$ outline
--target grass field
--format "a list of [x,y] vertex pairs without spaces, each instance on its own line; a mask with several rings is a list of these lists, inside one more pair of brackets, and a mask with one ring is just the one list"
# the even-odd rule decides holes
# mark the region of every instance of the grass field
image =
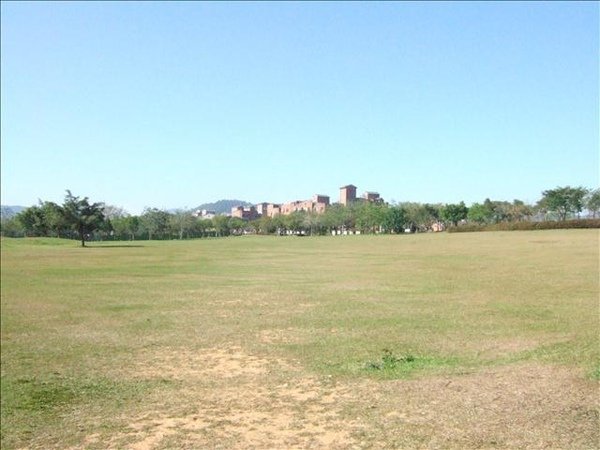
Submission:
[[2,448],[423,448],[599,448],[599,235],[597,230],[328,237],[248,237],[164,242],[94,243],[82,250],[76,242],[50,239],[2,239],[1,389]]

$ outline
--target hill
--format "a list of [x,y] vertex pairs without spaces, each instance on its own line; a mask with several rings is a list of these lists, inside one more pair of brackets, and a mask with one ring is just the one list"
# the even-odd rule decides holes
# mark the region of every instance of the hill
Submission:
[[204,210],[214,211],[218,214],[225,213],[230,213],[232,207],[241,206],[251,206],[252,204],[251,202],[233,199],[223,199],[212,203],[205,203],[195,208],[195,210]]
[[23,206],[15,206],[1,205],[0,208],[0,216],[3,218],[8,218],[12,217],[27,208]]

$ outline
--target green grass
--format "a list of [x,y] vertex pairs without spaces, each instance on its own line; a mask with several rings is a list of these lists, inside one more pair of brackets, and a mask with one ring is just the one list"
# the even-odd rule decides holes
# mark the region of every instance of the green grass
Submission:
[[[136,242],[135,246],[94,243],[80,249],[77,242],[51,239],[2,239],[2,448],[76,444],[79,434],[73,434],[73,414],[91,409],[107,417],[106,427],[120,408],[141,406],[148,392],[172,395],[180,385],[120,377],[115,368],[126,366],[134,354],[150,349],[203,349],[228,344],[240,345],[250,353],[299,360],[307,373],[344,378],[391,379],[476,371],[486,367],[528,361],[571,366],[599,378],[598,311],[598,230],[564,230],[554,231],[295,238],[291,237],[250,237],[164,242]],[[83,414],[83,427],[92,427],[92,414]],[[259,337],[268,332],[278,333],[279,339],[264,340]]]

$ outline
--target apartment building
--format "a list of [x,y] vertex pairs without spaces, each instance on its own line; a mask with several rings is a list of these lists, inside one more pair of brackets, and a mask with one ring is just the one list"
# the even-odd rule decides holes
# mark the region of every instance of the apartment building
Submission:
[[348,185],[340,187],[340,204],[346,206],[355,201],[356,201],[356,191],[357,187],[353,185]]
[[378,203],[383,202],[383,199],[381,198],[379,193],[375,192],[370,192],[368,191],[363,194],[363,199],[367,201]]
[[231,217],[235,217],[240,218],[246,220],[253,220],[259,217],[259,215],[255,206],[245,207],[242,206],[232,207],[231,213]]
[[287,215],[297,211],[313,212],[318,213],[323,213],[330,202],[329,196],[322,195],[316,194],[311,199],[307,200],[300,200],[283,204],[280,208],[280,214]]
[[281,213],[281,205],[277,204],[272,204],[272,203],[267,205],[267,213],[266,211],[267,216],[272,217]]
[[[325,195],[315,194],[311,199],[303,200],[298,200],[282,204],[277,204],[264,202],[248,208],[240,206],[232,208],[231,216],[248,220],[252,220],[262,216],[273,217],[277,215],[288,215],[298,211],[309,212],[320,214],[325,212],[326,208],[330,205],[330,197]],[[356,193],[357,187],[352,184],[340,187],[340,204],[346,206],[357,201],[384,202],[377,192],[366,191],[361,198],[357,198]]]
[[262,216],[268,214],[268,208],[269,204],[265,202],[263,202],[255,205],[257,213]]

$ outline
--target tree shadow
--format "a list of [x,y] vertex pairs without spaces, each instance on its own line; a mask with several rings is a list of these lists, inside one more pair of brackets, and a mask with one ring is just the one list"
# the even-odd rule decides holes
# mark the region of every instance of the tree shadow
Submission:
[[85,248],[95,249],[112,248],[141,248],[145,247],[144,245],[136,244],[127,245],[125,244],[118,244],[98,245],[94,245],[86,244]]

